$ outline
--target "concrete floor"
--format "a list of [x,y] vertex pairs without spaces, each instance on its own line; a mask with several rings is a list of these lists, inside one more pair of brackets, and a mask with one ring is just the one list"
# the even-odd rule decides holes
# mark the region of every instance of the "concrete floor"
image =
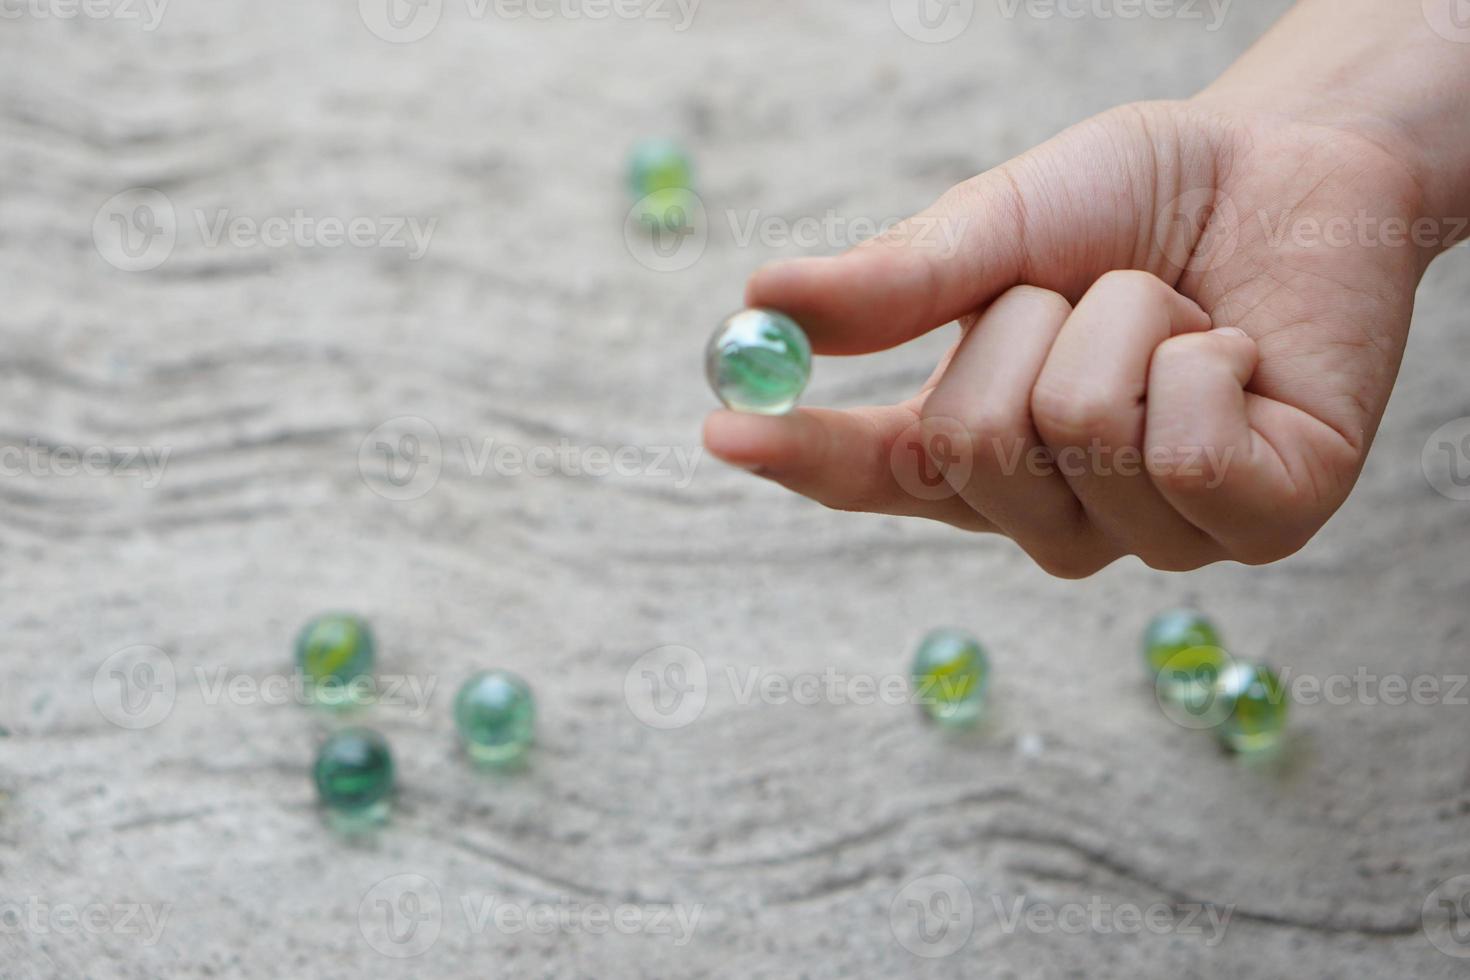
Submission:
[[[1467,668],[1470,505],[1431,490],[1420,465],[1431,432],[1470,413],[1469,252],[1452,252],[1427,277],[1400,386],[1356,495],[1309,549],[1281,565],[1165,575],[1128,560],[1081,584],[1048,579],[1009,544],[918,522],[831,513],[696,454],[700,419],[712,402],[699,369],[702,344],[756,265],[801,245],[741,233],[752,217],[827,222],[837,236],[914,211],[949,186],[1116,102],[1192,93],[1287,6],[1260,0],[1211,19],[1042,19],[982,0],[958,38],[929,44],[901,1],[878,3],[704,0],[685,30],[673,0],[635,19],[529,15],[453,0],[422,40],[392,44],[429,26],[349,4],[172,0],[154,31],[142,20],[38,17],[33,9],[0,23],[0,229],[6,349],[0,360],[0,441],[13,448],[0,504],[0,978],[695,977],[1465,977],[1448,877],[1470,873],[1470,708],[1449,690]],[[1306,678],[1424,676],[1444,685],[1436,704],[1393,704],[1371,695],[1296,705],[1283,758],[1247,766],[1163,717],[1137,663],[1137,635],[1155,610],[1198,601],[1224,625],[1230,647]],[[391,822],[373,838],[347,841],[325,827],[307,776],[315,743],[337,721],[291,702],[289,643],[303,619],[336,607],[368,613],[380,636],[384,700],[357,717],[392,739],[401,787]],[[993,717],[973,738],[945,739],[904,704],[854,704],[902,673],[913,636],[943,622],[979,632],[994,657]],[[625,237],[622,163],[633,139],[670,133],[697,153],[709,240],[686,269]],[[526,769],[496,778],[472,774],[456,750],[448,708],[455,685],[483,665],[516,669],[538,690],[541,738]],[[946,330],[883,356],[818,364],[810,404],[896,399],[922,381],[949,339]],[[248,238],[261,221],[365,218],[364,245],[332,247],[328,229],[286,231],[285,247]],[[675,680],[692,700],[649,701],[649,677]],[[171,249],[145,222],[168,209],[177,221]],[[149,247],[120,251],[114,215]],[[390,470],[379,444],[422,461]]]

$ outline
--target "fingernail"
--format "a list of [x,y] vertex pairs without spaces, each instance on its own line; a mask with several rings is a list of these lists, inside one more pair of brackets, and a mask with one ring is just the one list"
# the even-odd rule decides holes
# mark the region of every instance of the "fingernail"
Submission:
[[1216,334],[1243,337],[1249,339],[1249,335],[1244,331],[1236,327],[1216,327],[1212,332]]

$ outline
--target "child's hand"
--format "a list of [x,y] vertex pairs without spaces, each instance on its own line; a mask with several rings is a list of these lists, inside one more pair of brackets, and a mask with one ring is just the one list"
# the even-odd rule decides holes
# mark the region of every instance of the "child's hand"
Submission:
[[[715,454],[834,508],[920,516],[1010,536],[1046,570],[1065,577],[1087,576],[1127,553],[1154,567],[1181,571],[1224,559],[1261,564],[1296,552],[1341,505],[1356,480],[1390,393],[1405,342],[1416,285],[1431,258],[1451,242],[1405,241],[1426,210],[1425,187],[1412,162],[1387,151],[1381,133],[1209,95],[1198,102],[1126,106],[1084,123],[1022,157],[954,188],[917,219],[840,257],[800,259],[762,268],[748,284],[747,304],[783,310],[806,327],[819,354],[860,354],[887,349],[958,318],[963,334],[921,392],[900,405],[843,411],[805,409],[777,418],[716,412],[705,425],[705,442]],[[944,472],[953,493],[911,492],[924,462]],[[952,255],[940,230],[960,237]]]

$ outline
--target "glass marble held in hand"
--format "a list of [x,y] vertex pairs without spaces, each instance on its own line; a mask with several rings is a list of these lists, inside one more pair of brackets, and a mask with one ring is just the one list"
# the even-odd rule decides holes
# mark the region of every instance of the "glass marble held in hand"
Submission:
[[365,695],[365,686],[359,682],[371,677],[376,657],[374,635],[366,621],[355,615],[334,613],[316,617],[303,627],[296,640],[295,653],[297,665],[306,682],[309,692],[320,703],[335,707],[359,702]]
[[364,728],[349,728],[332,734],[320,747],[313,771],[314,781],[321,801],[332,815],[365,824],[379,821],[386,816],[389,796],[393,786],[394,766],[387,742],[378,732]]
[[1216,680],[1230,659],[1222,648],[1219,632],[1211,621],[1199,612],[1187,608],[1164,612],[1150,621],[1143,638],[1143,656],[1150,679],[1154,681],[1161,698],[1181,703],[1192,703],[1207,700]]
[[712,388],[723,403],[732,410],[772,415],[786,414],[795,406],[810,377],[812,354],[807,337],[795,321],[781,313],[760,309],[747,309],[727,318],[713,334],[706,351],[706,374]]
[[1217,736],[1226,747],[1239,753],[1257,753],[1272,750],[1278,745],[1285,728],[1289,702],[1285,689],[1275,671],[1268,666],[1252,663],[1232,663],[1224,669],[1215,684],[1214,693],[1220,700],[1224,719],[1216,728]]
[[961,728],[973,725],[982,717],[990,672],[988,656],[976,638],[964,630],[949,628],[932,630],[920,641],[913,659],[911,674],[916,700],[932,719],[945,727]]
[[461,686],[454,703],[455,722],[469,755],[477,762],[494,766],[504,766],[518,761],[531,745],[534,736],[535,708],[533,696],[527,683],[511,672],[495,670],[476,673]]

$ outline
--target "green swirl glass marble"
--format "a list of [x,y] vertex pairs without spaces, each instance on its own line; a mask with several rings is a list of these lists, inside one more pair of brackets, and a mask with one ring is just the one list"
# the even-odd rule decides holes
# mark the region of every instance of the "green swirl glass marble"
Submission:
[[394,766],[387,742],[379,733],[366,728],[349,728],[335,733],[328,737],[319,750],[313,770],[314,781],[321,801],[331,814],[361,824],[378,822],[386,816],[393,783]]
[[792,319],[778,312],[760,309],[746,309],[724,320],[710,339],[706,352],[706,374],[713,391],[727,407],[737,411],[774,415],[786,414],[795,406],[810,377],[812,353],[806,334]]
[[634,198],[640,198],[662,191],[677,189],[690,189],[693,185],[693,168],[689,156],[676,142],[666,139],[649,139],[641,142],[634,147],[630,156],[628,178],[629,187]]
[[1143,636],[1143,656],[1150,679],[1154,681],[1161,698],[1182,703],[1202,702],[1207,700],[1214,683],[1230,659],[1221,646],[1220,635],[1211,621],[1195,610],[1179,609],[1162,613],[1150,622]]
[[461,686],[454,703],[455,722],[468,754],[476,762],[493,766],[505,766],[518,761],[531,745],[534,736],[535,706],[530,688],[520,677],[505,671],[486,671],[475,674]]
[[635,204],[630,216],[638,225],[662,242],[671,234],[674,242],[681,242],[685,235],[695,233],[703,207],[693,189],[693,167],[689,156],[676,142],[666,139],[652,139],[641,142],[634,147],[630,156],[627,181]]
[[972,726],[982,717],[990,673],[988,655],[973,635],[960,629],[942,628],[929,632],[920,642],[915,652],[911,669],[911,677],[916,700],[933,720],[945,727],[960,728]]
[[373,633],[365,620],[351,614],[326,614],[309,621],[298,634],[295,647],[296,662],[309,693],[321,704],[336,707],[359,703],[367,697],[376,655]]
[[1237,663],[1226,666],[1215,684],[1214,693],[1221,702],[1224,719],[1215,729],[1218,737],[1227,748],[1240,753],[1255,753],[1269,751],[1278,745],[1285,727],[1289,702],[1285,689],[1275,671],[1268,666],[1250,663]]

